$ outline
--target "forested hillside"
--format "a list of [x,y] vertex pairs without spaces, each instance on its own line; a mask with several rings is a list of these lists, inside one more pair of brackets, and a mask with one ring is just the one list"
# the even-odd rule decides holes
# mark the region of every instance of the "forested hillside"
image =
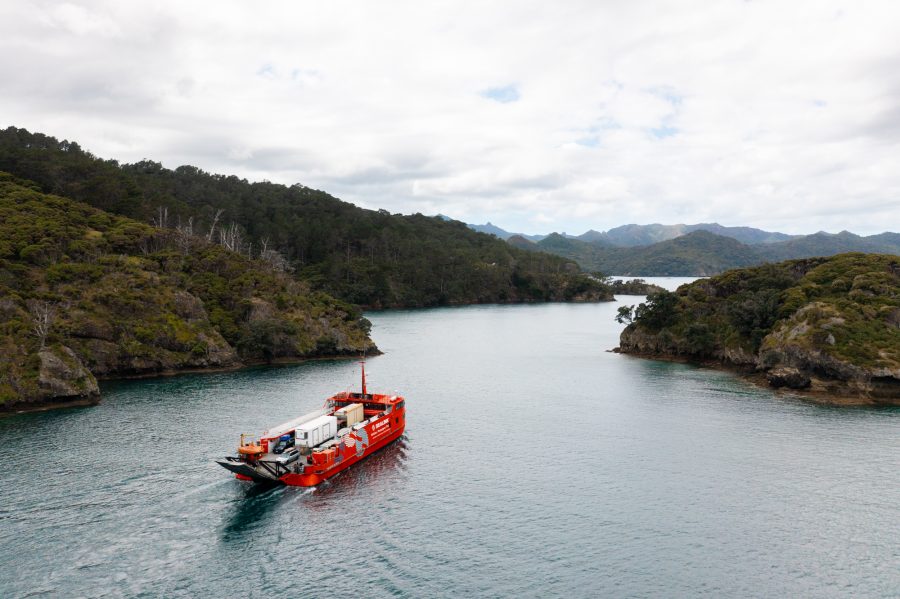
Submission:
[[631,323],[621,334],[620,350],[629,353],[709,359],[766,372],[771,384],[856,396],[866,401],[900,404],[900,257],[892,255],[849,253],[830,257],[802,259],[730,271],[715,277],[681,286],[675,293],[665,292],[650,295],[647,302],[632,309],[626,306],[619,308],[618,320]]
[[759,263],[761,259],[754,249],[730,238],[717,235],[704,231],[696,231],[677,238],[647,246],[633,247],[610,247],[554,234],[537,243],[535,247],[576,261],[585,269],[613,275],[644,276],[708,276],[731,268]]
[[797,238],[787,241],[754,248],[764,260],[775,262],[788,259],[822,256],[827,256],[847,252],[890,253],[900,254],[900,234],[894,233],[886,233],[864,237],[845,231],[835,234],[822,232]]
[[709,276],[734,268],[791,259],[833,255],[845,252],[889,253],[900,254],[900,234],[886,233],[864,237],[845,232],[837,234],[819,233],[776,242],[745,244],[733,238],[701,230],[696,231],[654,244],[629,247],[610,247],[606,241],[589,241],[552,234],[535,244],[520,243],[521,238],[511,238],[508,242],[524,249],[541,250],[574,260],[584,269],[612,275],[645,276]]
[[68,197],[110,212],[167,227],[186,227],[211,239],[226,238],[229,249],[255,258],[263,251],[275,262],[283,256],[283,265],[313,286],[351,303],[372,307],[407,307],[465,303],[594,299],[611,299],[608,288],[580,274],[575,261],[514,248],[494,237],[470,231],[463,223],[418,215],[405,216],[363,209],[302,185],[287,186],[270,183],[251,183],[238,177],[210,174],[186,165],[171,171],[152,161],[122,165],[110,160],[102,160],[83,150],[78,144],[11,127],[0,133],[0,169],[37,183],[42,191]]
[[34,184],[0,172],[0,411],[18,403],[96,396],[96,376],[139,375],[316,356],[356,355],[375,348],[368,336],[369,325],[356,307],[309,288],[264,260],[252,260],[183,229],[163,229],[101,211],[86,204],[39,192]]
[[715,223],[701,223],[689,225],[683,224],[670,225],[654,224],[644,225],[630,224],[617,227],[605,232],[590,231],[578,237],[584,241],[603,242],[607,245],[622,247],[632,247],[649,245],[677,238],[696,231],[705,231],[718,235],[731,238],[748,245],[765,244],[789,240],[792,236],[776,232],[770,232],[749,227],[728,227]]

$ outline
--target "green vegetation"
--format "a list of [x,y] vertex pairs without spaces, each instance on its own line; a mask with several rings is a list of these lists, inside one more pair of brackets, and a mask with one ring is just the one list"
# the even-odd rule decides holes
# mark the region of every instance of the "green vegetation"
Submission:
[[362,209],[300,184],[289,187],[270,183],[254,183],[232,176],[213,175],[186,165],[171,171],[150,160],[128,165],[98,159],[74,143],[10,127],[0,133],[0,169],[37,183],[41,191],[68,197],[109,212],[168,227],[187,226],[214,241],[225,242],[229,248],[246,255],[259,256],[262,249],[284,259],[284,264],[313,288],[355,304],[371,307],[409,307],[487,302],[562,301],[577,299],[612,299],[608,288],[580,274],[576,263],[559,257],[517,249],[494,237],[473,232],[463,223],[418,215],[406,216]]
[[97,394],[96,376],[138,375],[198,368],[232,367],[243,363],[360,353],[375,348],[360,307],[406,307],[486,302],[611,300],[610,285],[580,272],[576,263],[556,256],[516,249],[493,237],[472,232],[462,223],[418,215],[406,216],[362,209],[301,185],[289,187],[205,173],[191,166],[170,170],[150,161],[127,165],[101,160],[72,143],[10,127],[0,136],[0,406]]
[[792,236],[776,232],[770,232],[748,227],[728,227],[713,223],[702,223],[693,225],[680,224],[670,225],[654,224],[644,225],[630,224],[617,227],[605,232],[589,231],[577,237],[585,241],[598,242],[619,247],[630,247],[650,245],[669,240],[697,231],[706,231],[717,235],[731,238],[748,245],[766,244],[789,240]]
[[[759,242],[749,245],[730,237],[699,229],[672,239],[641,246],[611,247],[606,237],[590,241],[553,234],[535,244],[520,237],[508,239],[508,243],[520,248],[552,253],[575,261],[584,269],[619,275],[664,276],[710,276],[730,269],[789,259],[826,256],[855,251],[874,253],[900,253],[900,234],[891,233],[862,237],[845,232],[834,235],[822,233],[781,241]],[[657,227],[661,227],[666,234],[674,234],[671,227],[656,225],[641,227],[633,225],[618,228],[626,232],[631,228],[640,229],[642,234],[638,239],[643,239]],[[734,235],[736,231],[753,240],[755,229],[717,227]],[[687,229],[708,225],[681,227]]]
[[358,308],[308,287],[265,260],[252,260],[184,230],[161,229],[93,208],[85,204],[40,192],[36,185],[0,172],[0,404],[17,400],[34,401],[96,388],[92,375],[140,374],[189,368],[227,367],[247,362],[326,355],[355,354],[374,347],[368,336],[369,325]]
[[554,234],[535,244],[535,248],[569,258],[577,262],[582,268],[620,275],[663,276],[707,276],[731,268],[755,264],[761,261],[755,249],[730,238],[717,235],[701,230],[673,239],[647,246],[635,247],[611,247],[606,243],[589,242]]
[[883,388],[892,379],[900,391],[900,256],[856,253],[849,253],[832,257],[796,260],[736,270],[680,287],[677,292],[651,295],[647,302],[634,309],[623,307],[616,318],[621,322],[633,321],[622,334],[622,351],[690,356],[752,365],[764,369],[787,366],[802,370],[813,376],[869,383],[877,378]]
[[605,280],[610,286],[614,293],[618,295],[647,295],[664,291],[664,288],[657,285],[648,283],[644,279],[621,280],[613,280],[606,278]]
[[822,232],[793,239],[788,241],[761,246],[756,249],[761,258],[768,261],[780,261],[788,259],[821,256],[827,256],[849,252],[884,253],[900,254],[900,233],[885,233],[863,237],[844,231],[837,234],[830,234]]

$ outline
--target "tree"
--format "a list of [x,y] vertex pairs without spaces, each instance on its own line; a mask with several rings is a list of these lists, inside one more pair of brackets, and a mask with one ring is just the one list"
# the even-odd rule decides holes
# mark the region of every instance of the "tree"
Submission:
[[180,217],[175,229],[175,238],[176,244],[183,254],[187,255],[189,252],[194,239],[193,222],[193,217],[189,217],[186,224],[181,224]]
[[215,214],[209,230],[207,234],[206,239],[208,242],[212,242],[216,227],[219,220],[224,211],[223,209],[218,209]]
[[676,310],[679,304],[679,299],[678,294],[665,290],[648,295],[646,302],[638,305],[634,312],[634,321],[654,330],[659,330],[675,323],[677,316]]
[[620,306],[615,317],[616,321],[621,324],[629,324],[633,322],[634,314],[633,316],[634,306]]
[[54,323],[57,312],[57,304],[48,301],[31,299],[27,302],[27,306],[31,315],[32,320],[33,332],[39,341],[39,349],[44,349],[46,342],[48,336]]

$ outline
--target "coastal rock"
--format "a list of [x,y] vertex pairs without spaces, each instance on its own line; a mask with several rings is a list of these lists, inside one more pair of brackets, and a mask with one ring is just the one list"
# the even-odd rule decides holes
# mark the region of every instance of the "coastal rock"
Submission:
[[618,350],[622,353],[629,353],[649,355],[671,354],[678,355],[682,353],[675,337],[665,331],[661,332],[652,332],[635,325],[630,325],[623,330],[620,336],[620,342]]
[[763,369],[782,367],[794,368],[806,372],[813,373],[819,378],[826,378],[845,381],[867,379],[870,373],[866,369],[837,358],[819,349],[809,348],[796,344],[784,344],[774,347],[769,347],[760,350],[758,362]]
[[620,345],[617,351],[621,353],[630,353],[651,356],[676,356],[684,358],[700,360],[715,360],[737,367],[755,367],[758,360],[756,355],[740,347],[701,347],[695,342],[685,336],[677,335],[667,329],[655,332],[631,324],[622,333],[620,337]]
[[758,360],[757,356],[741,347],[727,347],[714,351],[715,358],[726,363],[738,366],[756,366]]
[[273,320],[275,317],[276,311],[274,307],[271,303],[260,298],[254,297],[249,300],[249,311],[247,315],[247,321],[251,323],[256,323]]
[[173,294],[173,301],[172,303],[174,311],[178,316],[189,322],[207,321],[208,319],[206,311],[201,300],[195,296],[183,290],[176,290]]
[[809,387],[811,383],[810,377],[795,368],[787,367],[781,367],[770,370],[766,376],[770,385],[777,388],[785,387],[793,389],[805,389]]
[[58,346],[52,349],[48,348],[41,349],[38,354],[40,361],[38,376],[38,387],[42,399],[54,398],[59,399],[95,396],[99,395],[99,388],[96,380],[92,373],[85,367],[79,358],[68,346]]
[[217,331],[212,331],[208,334],[201,333],[199,336],[201,343],[206,347],[200,356],[195,356],[192,366],[201,366],[218,368],[234,366],[240,363],[237,353]]

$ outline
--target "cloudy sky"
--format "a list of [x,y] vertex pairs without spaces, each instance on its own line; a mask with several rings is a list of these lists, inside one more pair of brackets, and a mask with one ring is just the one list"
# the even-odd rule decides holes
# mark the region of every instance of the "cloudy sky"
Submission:
[[362,206],[400,212],[443,213],[468,222],[490,222],[522,232],[605,230],[624,223],[716,222],[797,233],[848,230],[864,234],[900,229],[900,2],[615,1],[383,1],[62,2],[13,0],[0,3],[0,126],[13,125],[76,141],[99,156],[129,162],[149,157],[171,167],[190,163],[205,170],[318,188]]

